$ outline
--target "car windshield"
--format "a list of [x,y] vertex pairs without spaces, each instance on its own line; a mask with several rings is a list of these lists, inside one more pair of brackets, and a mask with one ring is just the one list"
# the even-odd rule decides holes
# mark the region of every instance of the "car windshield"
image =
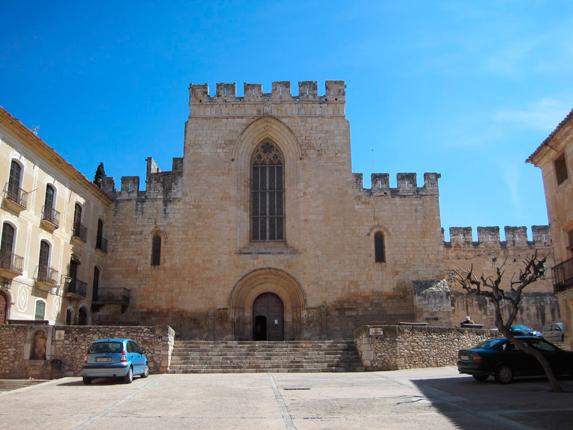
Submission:
[[502,338],[492,338],[494,339],[489,339],[486,341],[478,345],[476,348],[489,349],[499,349],[501,345],[505,342],[506,342],[506,339]]
[[106,353],[120,353],[123,346],[121,342],[95,342],[97,343],[92,343],[88,351],[89,354]]
[[523,325],[519,324],[520,325],[513,325],[511,326],[511,330],[516,331],[530,332],[532,330],[527,326]]

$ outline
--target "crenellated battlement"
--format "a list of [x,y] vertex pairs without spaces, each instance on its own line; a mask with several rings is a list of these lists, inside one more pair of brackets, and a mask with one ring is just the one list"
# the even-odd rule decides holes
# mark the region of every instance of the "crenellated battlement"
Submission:
[[[345,93],[345,82],[338,80],[327,80],[325,84],[325,91],[323,95],[318,95],[318,85],[316,81],[298,81],[298,95],[291,94],[291,83],[287,81],[272,81],[271,93],[265,93],[261,84],[255,83],[243,83],[243,96],[237,96],[236,83],[216,83],[216,90],[214,95],[210,95],[208,84],[190,84],[189,89],[190,116],[205,116],[278,114],[272,111],[272,106],[277,104],[306,105],[306,110],[284,110],[277,113],[286,114],[309,115],[344,115]],[[333,106],[328,110],[321,109],[317,110],[309,109],[308,104],[325,105]],[[244,106],[267,104],[266,109],[249,109]]]
[[391,189],[389,181],[390,175],[387,173],[371,173],[371,188],[364,188],[363,183],[363,173],[353,173],[354,185],[356,190],[367,195],[374,196],[388,196],[392,197],[407,196],[434,195],[439,195],[438,181],[441,176],[439,173],[424,173],[424,184],[421,188],[417,186],[417,177],[416,173],[397,173],[397,187]]
[[450,227],[450,241],[443,244],[447,247],[459,248],[480,247],[524,247],[547,246],[551,246],[551,239],[549,231],[549,226],[543,225],[533,225],[532,232],[533,241],[528,241],[527,234],[527,227],[523,226],[504,226],[505,237],[506,241],[501,241],[500,236],[500,228],[496,226],[477,227],[478,242],[472,241],[472,227]]
[[102,186],[103,191],[111,197],[120,200],[143,198],[160,198],[167,199],[181,196],[182,188],[183,158],[172,158],[172,170],[162,172],[155,161],[151,156],[146,159],[147,164],[146,175],[146,191],[140,191],[140,178],[137,176],[122,176],[120,189],[116,191],[114,177],[106,177],[103,179]]

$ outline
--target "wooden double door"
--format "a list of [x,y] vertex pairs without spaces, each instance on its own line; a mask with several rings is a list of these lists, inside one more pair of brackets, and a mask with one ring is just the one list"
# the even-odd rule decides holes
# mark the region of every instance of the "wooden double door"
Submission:
[[253,340],[258,341],[280,341],[284,340],[284,308],[282,300],[276,294],[270,293],[264,293],[257,297],[253,305]]

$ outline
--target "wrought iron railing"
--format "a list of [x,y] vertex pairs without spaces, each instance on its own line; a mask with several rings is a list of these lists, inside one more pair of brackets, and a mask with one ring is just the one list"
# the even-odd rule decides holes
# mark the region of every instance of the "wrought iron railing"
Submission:
[[96,249],[98,249],[106,253],[107,253],[108,249],[108,241],[106,238],[102,237],[98,237],[96,241]]
[[7,182],[4,188],[4,198],[15,203],[24,208],[28,207],[27,206],[28,193],[21,188],[12,186]]
[[564,291],[568,289],[573,288],[573,258],[571,258],[553,267],[554,292],[557,293]]
[[75,224],[73,228],[73,237],[77,238],[84,242],[86,242],[87,234],[87,228],[82,224]]
[[56,227],[59,226],[60,212],[50,207],[48,207],[44,206],[42,210],[42,220],[48,221],[50,223],[56,226]]
[[79,280],[77,279],[71,279],[67,286],[66,291],[68,294],[72,294],[77,295],[82,297],[86,297],[87,293],[87,283]]
[[36,281],[42,283],[54,285],[58,285],[59,277],[59,272],[53,268],[48,266],[38,265],[36,271]]
[[0,252],[0,268],[10,272],[16,273],[21,275],[23,272],[23,257],[17,255],[13,253],[4,252]]

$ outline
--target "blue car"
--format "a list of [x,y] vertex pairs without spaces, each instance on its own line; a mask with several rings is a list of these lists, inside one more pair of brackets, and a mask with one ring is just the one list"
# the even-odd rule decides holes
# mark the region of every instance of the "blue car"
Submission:
[[531,328],[531,327],[521,324],[517,324],[511,326],[510,330],[513,335],[522,336],[530,336],[543,337],[543,336],[541,332]]
[[147,357],[140,346],[133,339],[119,338],[112,339],[102,339],[93,342],[88,349],[84,367],[82,369],[81,374],[84,384],[90,384],[94,378],[121,378],[126,383],[131,383],[134,376],[139,375],[145,379],[149,374],[149,367]]

